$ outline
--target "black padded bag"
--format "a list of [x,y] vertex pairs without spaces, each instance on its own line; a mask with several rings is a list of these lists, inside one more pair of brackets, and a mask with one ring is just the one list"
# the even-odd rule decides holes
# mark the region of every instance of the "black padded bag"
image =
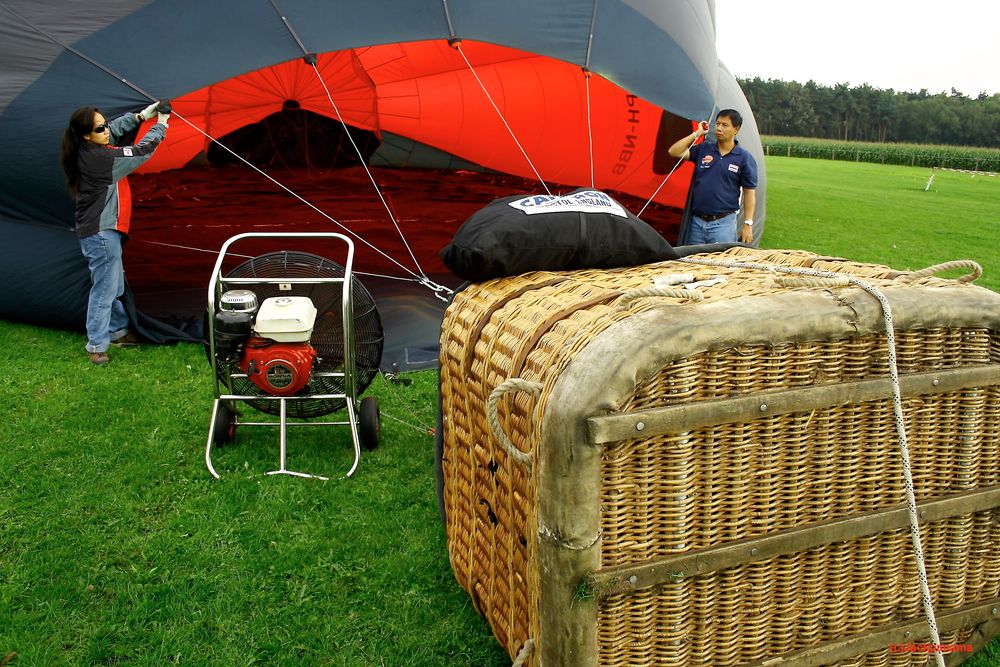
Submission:
[[657,231],[622,207],[607,194],[588,188],[580,188],[564,196],[519,195],[497,199],[475,213],[459,228],[452,240],[440,253],[445,265],[457,276],[470,281],[479,281],[537,270],[566,270],[630,266],[678,258],[678,254]]

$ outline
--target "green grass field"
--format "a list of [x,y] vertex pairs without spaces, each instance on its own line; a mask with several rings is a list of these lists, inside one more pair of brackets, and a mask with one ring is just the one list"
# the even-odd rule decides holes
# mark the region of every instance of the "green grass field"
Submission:
[[[213,389],[203,349],[193,344],[114,350],[110,368],[91,367],[83,353],[83,335],[0,322],[0,344],[9,356],[0,373],[5,409],[0,425],[0,664],[20,665],[449,665],[499,666],[511,663],[452,576],[435,502],[432,429],[436,407],[436,375],[432,372],[412,373],[409,385],[378,378],[367,393],[382,400],[384,442],[379,450],[365,453],[353,479],[322,482],[261,474],[277,466],[277,432],[244,427],[236,445],[220,450],[214,460],[223,480],[211,480],[202,460]],[[801,159],[769,158],[766,246],[796,248],[911,269],[962,257],[979,261],[987,273],[978,283],[1000,290],[1000,180],[941,173],[925,193],[928,170]],[[351,459],[345,428],[303,428],[289,432],[289,467],[336,475],[348,469]],[[974,667],[1000,664],[1000,641],[967,662]]]
[[985,275],[976,283],[1000,291],[1000,178],[938,171],[929,190],[925,192],[930,169],[773,157],[767,159],[767,218],[763,246],[773,248],[796,248],[891,266],[898,269],[917,269],[955,259],[973,259],[982,265]]

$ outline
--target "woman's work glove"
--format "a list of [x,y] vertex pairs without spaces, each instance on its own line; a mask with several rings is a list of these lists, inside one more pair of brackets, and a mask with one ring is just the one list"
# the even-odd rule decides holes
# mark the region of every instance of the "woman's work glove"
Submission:
[[161,124],[168,127],[169,113],[157,112],[157,123]]
[[156,116],[157,112],[157,108],[160,103],[159,102],[155,102],[145,108],[138,114],[141,119],[145,121],[150,120]]

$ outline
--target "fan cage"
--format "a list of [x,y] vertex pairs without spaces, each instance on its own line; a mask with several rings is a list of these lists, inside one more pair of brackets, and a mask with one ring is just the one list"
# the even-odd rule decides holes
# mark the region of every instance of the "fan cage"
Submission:
[[[304,389],[295,396],[300,398],[314,395],[346,393],[344,377],[317,376],[317,373],[344,372],[343,284],[334,282],[279,285],[272,281],[283,278],[343,278],[346,270],[342,265],[315,254],[287,250],[263,254],[240,264],[218,283],[221,292],[236,288],[253,290],[260,304],[267,298],[282,296],[304,296],[310,298],[318,311],[310,342],[318,354],[313,375]],[[380,316],[373,298],[356,276],[351,276],[355,367],[354,374],[356,396],[360,395],[372,382],[379,369],[384,343],[384,333]],[[286,400],[286,416],[304,418],[320,416],[345,409],[345,399]],[[246,377],[233,377],[243,374],[237,362],[217,360],[217,371],[220,379],[236,395],[257,395],[261,390]],[[261,412],[276,415],[280,413],[279,401],[266,399],[244,401]],[[260,278],[265,281],[258,284],[228,284],[227,279]]]

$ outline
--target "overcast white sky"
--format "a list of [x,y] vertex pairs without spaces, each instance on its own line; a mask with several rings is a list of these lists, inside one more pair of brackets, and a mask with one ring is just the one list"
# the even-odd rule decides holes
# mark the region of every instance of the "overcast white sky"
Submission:
[[827,3],[816,0],[716,0],[717,48],[721,60],[735,76],[743,78],[756,76],[804,83],[811,79],[826,86],[846,82],[853,87],[867,83],[878,88],[908,91],[926,88],[930,93],[949,92],[952,87],[973,98],[983,91],[992,94],[1000,92],[1000,0],[835,0]]

